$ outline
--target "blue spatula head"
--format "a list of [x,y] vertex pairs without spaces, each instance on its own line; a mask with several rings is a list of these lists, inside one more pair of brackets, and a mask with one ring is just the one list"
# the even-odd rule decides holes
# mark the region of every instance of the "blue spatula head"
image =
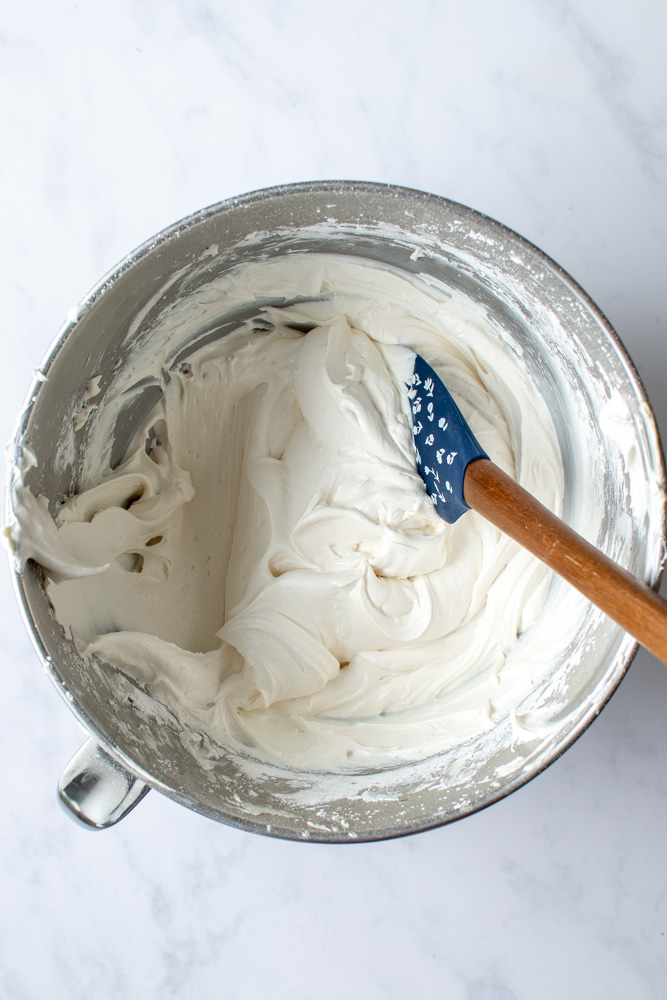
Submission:
[[470,508],[464,498],[463,482],[466,469],[471,461],[488,456],[477,442],[448,390],[431,366],[419,355],[415,354],[413,376],[406,382],[411,406],[413,440],[417,465],[438,514],[447,522],[453,523]]

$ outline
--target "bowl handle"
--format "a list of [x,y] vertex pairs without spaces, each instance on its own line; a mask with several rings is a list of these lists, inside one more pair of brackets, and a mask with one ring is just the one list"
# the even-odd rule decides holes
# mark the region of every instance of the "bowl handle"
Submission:
[[105,751],[94,739],[90,737],[73,757],[62,773],[58,786],[59,800],[69,815],[89,829],[101,830],[110,827],[127,815],[149,790],[149,786],[130,773]]

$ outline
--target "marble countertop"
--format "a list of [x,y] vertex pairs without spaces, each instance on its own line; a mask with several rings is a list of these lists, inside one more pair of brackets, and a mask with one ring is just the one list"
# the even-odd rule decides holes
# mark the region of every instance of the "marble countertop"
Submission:
[[[199,207],[245,191],[289,181],[336,177],[388,181],[441,194],[484,211],[538,244],[581,283],[616,326],[644,380],[664,436],[667,432],[667,63],[664,57],[667,10],[662,0],[476,0],[472,3],[341,0],[325,9],[299,0],[237,4],[185,0],[90,2],[27,0],[4,10],[0,35],[3,351],[0,422],[7,441],[34,370],[71,306],[123,255],[158,230]],[[197,997],[358,998],[365,1000],[434,996],[455,1000],[656,999],[667,995],[667,728],[667,670],[642,651],[608,707],[572,749],[535,781],[489,810],[446,828],[393,842],[341,847],[283,843],[215,825],[153,792],[114,830],[92,835],[75,826],[55,804],[58,773],[83,739],[77,724],[42,672],[27,638],[5,570],[0,577],[3,674],[0,737],[4,776],[0,862],[0,995],[12,1000]]]

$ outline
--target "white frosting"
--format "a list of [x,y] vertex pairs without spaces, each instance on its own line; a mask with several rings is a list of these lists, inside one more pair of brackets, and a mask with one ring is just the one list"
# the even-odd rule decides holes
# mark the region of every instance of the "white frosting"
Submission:
[[[247,265],[205,286],[165,314],[102,399],[94,378],[83,396],[88,435],[83,490],[62,505],[54,525],[44,505],[19,483],[14,492],[13,544],[19,560],[33,557],[46,569],[48,594],[58,619],[82,651],[112,663],[214,741],[296,767],[333,770],[422,758],[476,736],[512,710],[542,675],[557,616],[541,614],[550,574],[528,554],[471,511],[452,526],[437,517],[416,469],[401,385],[405,344],[423,355],[440,373],[488,455],[554,511],[561,507],[562,469],[552,420],[517,357],[477,305],[443,286],[349,258],[296,254],[281,260]],[[122,461],[112,472],[108,464],[118,412],[151,376],[164,390]],[[236,305],[284,296],[288,305],[257,308],[267,330],[248,320],[231,335],[197,347],[197,334]]]

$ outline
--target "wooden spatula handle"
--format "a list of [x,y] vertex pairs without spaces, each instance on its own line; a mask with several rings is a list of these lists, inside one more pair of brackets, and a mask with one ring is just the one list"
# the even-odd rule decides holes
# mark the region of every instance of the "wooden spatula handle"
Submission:
[[667,665],[667,601],[624,570],[571,529],[488,459],[478,459],[468,464],[464,481],[464,494],[467,504],[531,552],[577,589],[627,631],[660,660]]

